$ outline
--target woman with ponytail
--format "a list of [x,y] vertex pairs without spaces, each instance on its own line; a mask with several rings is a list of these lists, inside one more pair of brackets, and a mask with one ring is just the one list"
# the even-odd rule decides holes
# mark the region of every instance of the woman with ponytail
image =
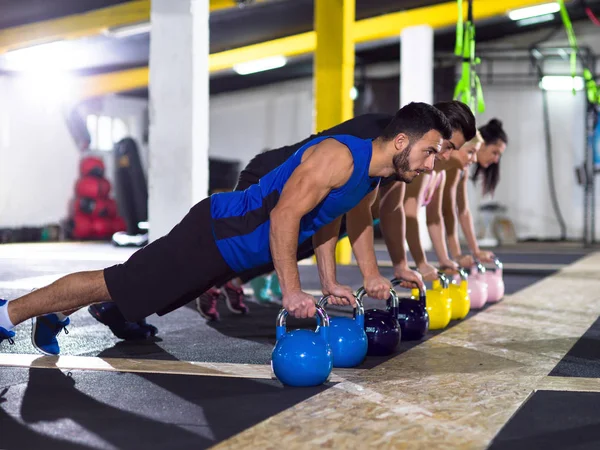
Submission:
[[[474,183],[482,182],[482,190],[484,195],[493,194],[499,181],[499,161],[506,148],[508,139],[500,120],[492,119],[485,125],[481,127],[475,138],[468,142],[458,151],[453,153],[447,164],[446,175],[446,182],[443,193],[442,210],[450,254],[453,260],[463,267],[471,267],[476,259],[483,262],[491,262],[494,256],[492,252],[481,250],[478,245],[468,201],[467,192],[467,172],[470,166],[474,164],[474,168],[471,178]],[[457,220],[459,222],[465,236],[471,255],[463,255],[458,236]]]
[[499,181],[500,174],[499,161],[507,146],[508,139],[500,120],[494,118],[485,125],[479,129],[484,142],[479,152],[471,179],[476,184],[481,178],[482,182],[483,195],[493,194],[496,187]]

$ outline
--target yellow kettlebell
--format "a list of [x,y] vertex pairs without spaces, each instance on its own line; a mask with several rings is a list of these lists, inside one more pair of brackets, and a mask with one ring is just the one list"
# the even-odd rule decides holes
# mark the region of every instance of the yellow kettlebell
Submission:
[[470,299],[468,289],[468,276],[466,271],[462,268],[459,269],[460,281],[458,284],[456,278],[449,284],[450,296],[452,300],[451,305],[451,312],[452,310],[451,319],[454,320],[460,320],[467,316],[470,310]]
[[449,324],[452,315],[451,304],[451,300],[448,287],[449,285],[449,279],[442,273],[438,271],[438,280],[434,280],[432,284],[432,289],[428,289],[426,292],[426,307],[430,321],[429,328],[434,330],[437,329],[443,329]]

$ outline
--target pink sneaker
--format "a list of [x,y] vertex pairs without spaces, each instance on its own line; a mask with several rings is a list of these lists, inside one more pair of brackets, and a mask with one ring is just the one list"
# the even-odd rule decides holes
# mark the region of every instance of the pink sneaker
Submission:
[[244,302],[245,296],[242,288],[234,286],[230,281],[223,288],[223,294],[224,294],[227,306],[230,311],[236,314],[248,314],[249,310],[247,306]]
[[220,292],[219,289],[213,287],[204,293],[199,296],[196,300],[196,307],[201,316],[208,321],[219,321],[220,317],[217,308],[217,302],[220,296]]

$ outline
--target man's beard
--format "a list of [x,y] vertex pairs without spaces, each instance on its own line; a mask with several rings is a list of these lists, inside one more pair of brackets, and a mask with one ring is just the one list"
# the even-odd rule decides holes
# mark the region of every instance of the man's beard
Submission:
[[397,181],[401,181],[407,183],[412,182],[416,175],[410,170],[410,166],[409,157],[412,146],[413,145],[409,145],[405,150],[398,154],[394,155],[393,159],[393,163],[395,171],[395,177]]

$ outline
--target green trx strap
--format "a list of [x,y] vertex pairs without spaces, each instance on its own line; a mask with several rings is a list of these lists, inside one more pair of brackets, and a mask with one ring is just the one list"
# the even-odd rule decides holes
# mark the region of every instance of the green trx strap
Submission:
[[[580,54],[576,37],[564,0],[558,0],[561,16],[570,45],[573,51],[570,56],[571,74],[574,80],[576,75],[577,65],[577,55]],[[593,77],[591,70],[585,66],[584,62],[582,60],[582,65],[584,66],[583,73],[587,98],[589,103],[600,105],[600,90],[596,82]],[[575,88],[572,93],[576,93]]]
[[473,0],[468,0],[468,6],[467,21],[463,22],[463,0],[457,0],[458,11],[458,15],[456,37],[455,54],[462,58],[462,71],[461,76],[456,86],[454,94],[454,98],[463,102],[468,105],[473,112],[477,111],[481,113],[485,111],[485,104],[480,80],[475,69],[476,65],[480,64],[480,59],[475,56],[475,27],[473,19]]

